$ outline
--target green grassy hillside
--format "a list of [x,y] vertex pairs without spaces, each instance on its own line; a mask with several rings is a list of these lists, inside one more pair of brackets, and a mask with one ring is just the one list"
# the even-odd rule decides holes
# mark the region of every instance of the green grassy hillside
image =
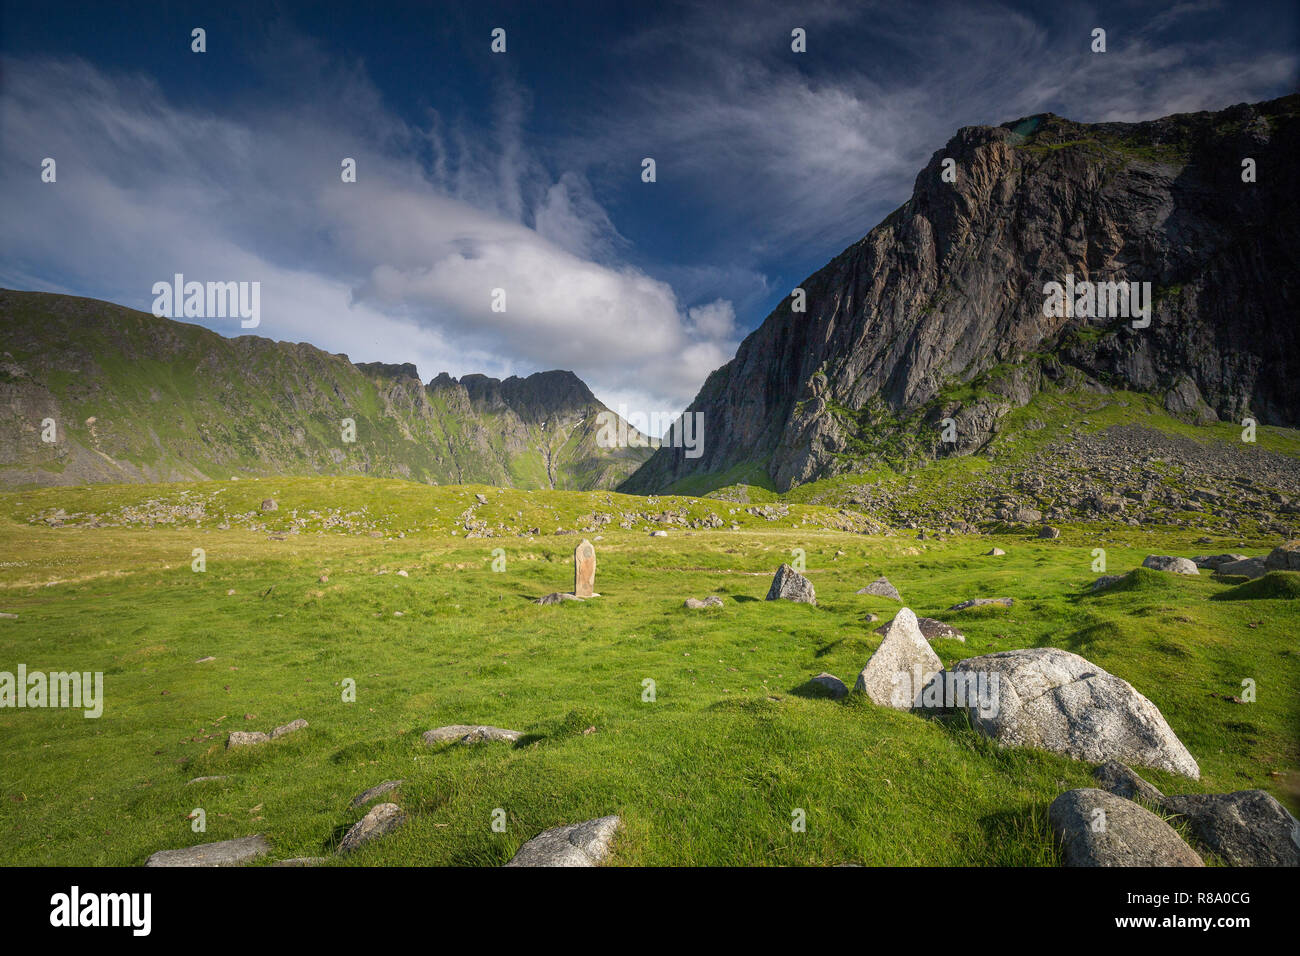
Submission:
[[[649,448],[604,449],[596,444],[595,415],[606,410],[571,373],[555,373],[579,398],[555,399],[547,417],[522,416],[509,406],[475,402],[457,381],[444,376],[426,386],[416,377],[414,366],[355,365],[345,356],[250,335],[228,339],[209,330],[90,299],[0,289],[0,485],[72,485],[85,482],[168,481],[284,474],[348,474],[403,478],[432,484],[477,483],[537,488],[601,488],[618,484],[652,452]],[[54,420],[56,442],[42,440],[45,420]]]

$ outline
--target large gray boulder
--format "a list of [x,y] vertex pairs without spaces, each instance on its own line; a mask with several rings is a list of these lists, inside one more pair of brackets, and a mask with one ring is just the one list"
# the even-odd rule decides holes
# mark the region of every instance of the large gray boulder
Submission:
[[1192,560],[1199,568],[1217,571],[1222,565],[1247,559],[1247,555],[1226,553],[1217,555],[1201,555],[1193,557]]
[[896,587],[883,575],[854,593],[882,597],[902,602],[901,596]]
[[1164,796],[1161,809],[1176,816],[1174,823],[1185,821],[1192,840],[1233,866],[1300,866],[1300,823],[1273,797],[1263,790],[1247,790],[1224,794],[1197,794]]
[[1004,745],[1043,749],[1098,764],[1111,759],[1153,767],[1199,779],[1199,766],[1171,729],[1156,706],[1126,682],[1077,655],[1056,648],[1046,647],[1000,652],[961,661],[953,667],[953,675],[982,675],[992,689],[994,705],[987,712],[971,704],[965,707],[975,728]]
[[242,865],[268,853],[270,848],[263,836],[253,835],[235,839],[198,845],[180,849],[154,852],[147,860],[145,867],[225,867]]
[[787,564],[782,564],[775,575],[766,598],[769,601],[780,599],[812,604],[816,604],[814,587],[810,581]]
[[359,821],[351,827],[340,843],[337,850],[338,854],[347,854],[376,839],[400,827],[406,821],[406,815],[397,804],[383,803],[374,807]]
[[881,629],[882,641],[859,675],[855,685],[855,691],[864,693],[876,704],[908,711],[918,704],[921,692],[934,676],[943,671],[943,665],[920,630],[916,616],[910,608],[901,608],[893,620]]
[[1133,802],[1098,789],[1077,789],[1061,794],[1049,807],[1049,822],[1062,850],[1065,865],[1075,867],[1200,867],[1204,862],[1178,835],[1176,831],[1157,815]]
[[1263,560],[1267,570],[1289,570],[1300,571],[1300,540],[1293,540],[1273,549],[1271,553]]
[[1264,576],[1268,572],[1263,558],[1254,557],[1222,563],[1217,567],[1217,573],[1224,575],[1243,576],[1253,580]]
[[1194,562],[1189,558],[1163,555],[1149,555],[1142,561],[1142,566],[1153,570],[1170,572],[1189,575],[1199,575],[1199,570]]
[[599,865],[608,855],[621,822],[620,816],[611,815],[605,817],[547,830],[525,843],[505,866],[512,867],[579,867]]

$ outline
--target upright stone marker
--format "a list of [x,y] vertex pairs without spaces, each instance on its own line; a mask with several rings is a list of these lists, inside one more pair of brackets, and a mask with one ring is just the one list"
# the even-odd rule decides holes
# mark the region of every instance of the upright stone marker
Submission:
[[574,595],[579,598],[588,598],[594,596],[594,581],[596,565],[594,546],[585,538],[574,550],[575,576]]

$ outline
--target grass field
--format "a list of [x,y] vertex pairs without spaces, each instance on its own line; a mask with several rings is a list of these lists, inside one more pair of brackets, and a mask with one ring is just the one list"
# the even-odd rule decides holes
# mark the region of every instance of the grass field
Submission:
[[[721,501],[653,500],[598,493],[524,492],[332,478],[50,489],[0,494],[0,610],[19,617],[0,621],[0,670],[103,671],[106,703],[99,720],[71,710],[0,709],[0,864],[138,865],[156,851],[264,832],[277,859],[327,855],[365,810],[349,808],[351,797],[387,779],[405,780],[393,798],[410,814],[406,826],[338,862],[347,865],[500,865],[541,829],[618,812],[625,822],[610,862],[615,865],[1056,864],[1045,811],[1059,791],[1091,784],[1091,766],[1047,753],[1002,749],[980,738],[959,718],[929,718],[810,694],[807,679],[828,670],[850,685],[880,640],[865,614],[888,620],[899,605],[853,592],[884,573],[914,611],[958,625],[968,640],[934,642],[944,663],[999,650],[1051,644],[1078,653],[1129,682],[1156,704],[1202,767],[1199,783],[1148,770],[1143,775],[1169,793],[1263,788],[1300,812],[1295,782],[1300,771],[1300,607],[1291,588],[1256,589],[1223,601],[1236,582],[1151,572],[1092,596],[1093,548],[1104,547],[1110,574],[1136,567],[1146,554],[1266,553],[1270,542],[1222,540],[1208,546],[1171,532],[1064,527],[1060,540],[978,536],[934,539],[837,531],[837,510],[800,504],[773,521]],[[718,512],[728,527],[649,537],[645,520],[570,536],[590,511],[630,509]],[[424,746],[421,732],[451,723],[489,723],[526,732],[519,744]],[[584,536],[597,547],[597,599],[538,607],[531,599],[573,586],[572,548]],[[802,548],[819,606],[763,601],[774,569]],[[479,512],[539,527],[542,534],[467,539],[453,522],[479,492],[490,499]],[[208,501],[202,520],[146,524],[130,509],[160,497]],[[225,750],[228,731],[267,730],[300,717],[310,728],[256,748]],[[366,515],[350,532],[313,522],[277,541],[267,531],[292,530],[292,511]],[[1014,596],[1011,610],[945,612],[966,597]],[[55,510],[99,515],[110,528],[29,520]],[[720,594],[724,608],[689,612],[683,599]],[[1255,703],[1232,703],[1246,678],[1256,682]],[[203,808],[207,832],[193,833],[188,815]],[[281,508],[249,518],[273,491]],[[193,549],[204,548],[206,571],[192,571]],[[356,681],[356,702],[342,701],[347,678]],[[505,810],[505,832],[492,829],[495,810]],[[790,826],[802,809],[807,832]]]

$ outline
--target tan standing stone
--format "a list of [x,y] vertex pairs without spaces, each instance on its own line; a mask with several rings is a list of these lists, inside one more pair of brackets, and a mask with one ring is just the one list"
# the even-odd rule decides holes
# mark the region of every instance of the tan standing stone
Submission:
[[585,538],[574,550],[575,576],[574,595],[582,599],[594,596],[594,581],[596,565],[594,546]]

